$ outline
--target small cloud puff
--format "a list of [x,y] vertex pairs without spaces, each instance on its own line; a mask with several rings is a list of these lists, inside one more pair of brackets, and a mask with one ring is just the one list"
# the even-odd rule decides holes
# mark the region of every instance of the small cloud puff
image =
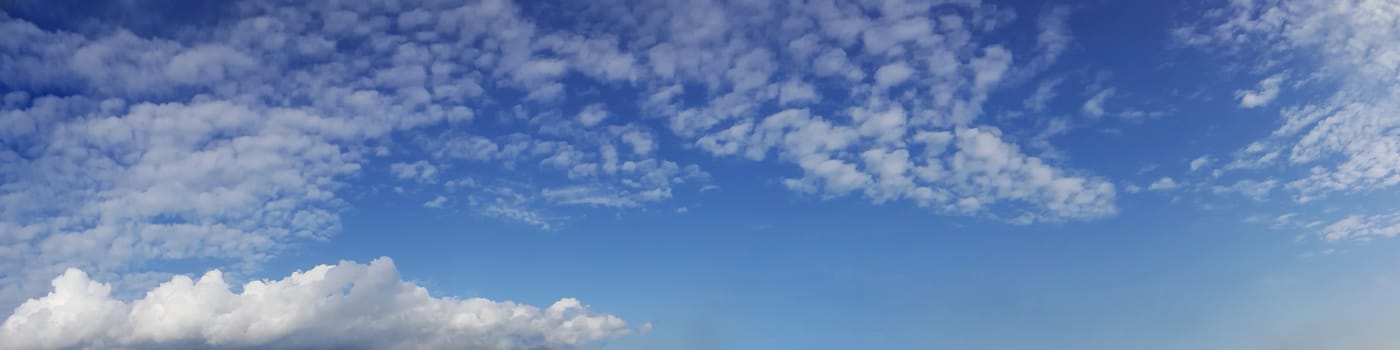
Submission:
[[1242,90],[1236,91],[1236,96],[1240,101],[1240,107],[1247,108],[1254,108],[1264,106],[1272,102],[1279,94],[1280,90],[1280,86],[1285,76],[1281,73],[1269,77],[1259,82],[1257,90]]
[[1172,178],[1168,177],[1164,177],[1148,185],[1148,190],[1155,191],[1166,191],[1170,190],[1175,189],[1180,186]]

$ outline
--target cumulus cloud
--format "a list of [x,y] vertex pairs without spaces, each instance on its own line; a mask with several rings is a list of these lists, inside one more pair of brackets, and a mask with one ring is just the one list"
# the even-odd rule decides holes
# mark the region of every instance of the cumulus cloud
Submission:
[[402,280],[391,259],[379,258],[366,265],[348,261],[295,272],[283,279],[250,281],[238,288],[230,285],[220,270],[212,270],[197,279],[179,275],[145,293],[143,297],[129,302],[112,298],[110,284],[98,282],[79,269],[69,269],[53,280],[49,294],[24,302],[0,326],[1,349],[120,348],[141,349],[172,348],[238,349],[249,348],[290,349],[317,348],[409,349],[565,349],[589,342],[625,335],[633,331],[624,321],[612,315],[593,313],[577,300],[566,297],[544,308],[504,301],[434,297],[423,287]]

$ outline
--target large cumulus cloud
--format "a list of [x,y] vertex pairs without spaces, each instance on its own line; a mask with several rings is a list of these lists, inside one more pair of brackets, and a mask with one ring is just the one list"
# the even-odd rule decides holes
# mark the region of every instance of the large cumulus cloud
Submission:
[[128,302],[112,298],[110,285],[96,281],[80,270],[70,269],[53,280],[50,294],[26,301],[0,325],[0,349],[64,349],[71,348],[112,349],[187,348],[226,349],[264,348],[275,349],[562,349],[597,340],[624,335],[634,331],[616,316],[589,312],[577,299],[564,298],[545,308],[478,298],[462,299],[433,297],[421,286],[401,280],[391,259],[380,257],[367,265],[350,262],[320,266],[294,273],[284,279],[251,281],[238,288],[229,285],[219,270],[212,270],[197,279],[179,275],[147,292],[143,298]]

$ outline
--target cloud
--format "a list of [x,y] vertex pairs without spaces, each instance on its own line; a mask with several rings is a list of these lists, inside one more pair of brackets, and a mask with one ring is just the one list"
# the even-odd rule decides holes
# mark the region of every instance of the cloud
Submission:
[[812,85],[798,80],[793,79],[783,84],[780,91],[779,104],[786,106],[802,102],[819,102],[820,98]]
[[1179,187],[1179,184],[1175,182],[1172,178],[1168,177],[1163,177],[1156,181],[1155,181],[1148,186],[1147,189],[1153,191],[1167,191],[1175,189]]
[[1334,241],[1353,239],[1370,239],[1375,237],[1392,238],[1400,235],[1400,212],[1393,212],[1388,214],[1366,215],[1352,215],[1327,225],[1321,229],[1320,234],[1325,240]]
[[590,127],[598,124],[608,117],[608,113],[603,104],[592,104],[587,106],[577,114],[576,119],[579,123],[586,127]]
[[1041,82],[1029,97],[1022,104],[1027,108],[1036,112],[1040,112],[1044,110],[1047,104],[1058,96],[1056,89],[1063,81],[1063,78],[1056,78],[1047,80]]
[[397,163],[391,164],[390,170],[397,178],[407,180],[412,180],[424,183],[430,183],[436,181],[438,170],[435,166],[428,162],[420,160],[412,163]]
[[360,155],[337,146],[337,139],[348,132],[364,132],[305,110],[248,106],[221,101],[155,104],[145,103],[125,107],[115,103],[85,111],[83,100],[42,97],[31,102],[29,109],[4,111],[8,118],[43,118],[30,133],[10,139],[44,145],[0,165],[7,182],[0,186],[0,228],[20,234],[2,244],[9,253],[0,256],[0,300],[32,293],[45,274],[53,274],[61,263],[104,271],[119,270],[128,264],[154,259],[209,257],[240,260],[256,258],[281,243],[299,239],[328,237],[340,228],[334,192],[342,186],[339,178],[359,172]]
[[[294,8],[254,6],[230,10],[219,24],[186,28],[179,37],[132,34],[113,21],[113,30],[93,35],[70,32],[64,23],[35,24],[16,18],[0,19],[0,82],[10,88],[0,108],[0,264],[0,307],[6,308],[40,291],[46,279],[72,265],[106,278],[134,272],[128,269],[153,260],[188,259],[252,266],[297,240],[326,239],[339,231],[342,192],[354,191],[360,170],[388,154],[420,155],[434,159],[387,165],[392,176],[434,187],[460,162],[486,162],[510,172],[515,179],[550,178],[593,165],[601,171],[569,177],[551,186],[606,185],[658,199],[683,181],[704,182],[700,169],[660,158],[653,131],[625,121],[577,136],[539,132],[558,108],[524,103],[529,98],[548,100],[563,97],[563,76],[574,72],[604,81],[631,80],[630,56],[600,37],[555,46],[550,33],[537,29],[508,1],[465,5],[411,3],[408,10],[370,6],[341,7],[317,4]],[[542,222],[539,208],[518,207],[479,186],[441,185],[483,204],[468,209]],[[479,112],[528,120],[494,129],[467,127]],[[446,204],[434,197],[426,206]],[[602,160],[611,146],[612,161]]]
[[[1297,201],[1308,202],[1334,194],[1349,194],[1388,189],[1400,183],[1400,144],[1388,131],[1400,127],[1400,119],[1389,117],[1400,105],[1400,77],[1396,71],[1400,48],[1393,44],[1400,40],[1400,9],[1384,1],[1282,1],[1232,2],[1229,6],[1210,12],[1202,23],[1177,29],[1174,34],[1178,42],[1189,46],[1226,48],[1244,57],[1293,64],[1289,71],[1304,69],[1320,79],[1309,79],[1301,83],[1324,84],[1331,96],[1284,107],[1280,113],[1281,126],[1268,136],[1239,151],[1230,169],[1249,170],[1284,161],[1288,167],[1307,169],[1303,177],[1287,181],[1285,188],[1293,192]],[[1286,73],[1280,71],[1260,81],[1258,90],[1241,92],[1242,107],[1262,106],[1275,98]]]
[[1269,195],[1277,185],[1277,181],[1271,180],[1258,181],[1246,179],[1247,180],[1241,180],[1229,186],[1213,186],[1212,191],[1217,194],[1236,193],[1258,201],[1265,201]]
[[1066,50],[1073,39],[1069,32],[1067,23],[1069,15],[1069,7],[1062,5],[1056,5],[1048,8],[1041,16],[1037,24],[1040,31],[1036,38],[1038,48],[1043,51],[1042,60],[1046,61],[1045,65],[1053,64],[1056,59]]
[[179,275],[145,293],[142,298],[128,302],[112,298],[110,285],[93,280],[81,270],[69,269],[52,281],[52,290],[45,296],[26,301],[0,325],[1,349],[110,348],[170,348],[175,347],[217,349],[265,348],[278,349],[321,348],[444,348],[496,349],[562,349],[632,333],[624,321],[612,315],[592,313],[576,299],[564,298],[545,308],[478,298],[462,299],[431,296],[425,288],[402,280],[391,259],[379,258],[366,265],[352,262],[318,266],[280,279],[251,281],[238,288],[229,285],[221,271],[212,270],[197,279]]
[[[983,105],[1029,57],[1060,56],[1068,37],[1064,10],[1050,9],[1038,22],[1034,47],[1009,47],[991,36],[1023,27],[1009,25],[1016,15],[1008,8],[962,3],[939,5],[916,3],[873,11],[851,2],[738,4],[675,2],[639,7],[601,5],[579,10],[608,25],[606,31],[585,30],[536,19],[508,0],[462,4],[409,1],[401,6],[314,4],[289,8],[274,4],[229,7],[219,22],[181,29],[180,34],[135,34],[110,18],[91,19],[109,30],[89,35],[69,23],[34,23],[7,16],[0,24],[0,82],[10,89],[0,110],[0,284],[0,307],[39,293],[45,280],[72,265],[101,277],[120,276],[151,261],[185,259],[252,266],[298,241],[333,237],[367,167],[450,194],[451,205],[473,214],[554,230],[577,207],[638,208],[677,196],[682,185],[706,188],[709,175],[697,165],[670,158],[672,150],[695,147],[715,156],[777,162],[791,171],[766,178],[798,192],[829,198],[852,195],[877,203],[902,200],[944,215],[980,215],[1018,222],[1090,220],[1115,213],[1113,184],[1052,158],[1030,153],[981,120]],[[424,160],[383,165],[388,154]],[[436,196],[424,206],[447,205]]]
[[1269,77],[1259,82],[1256,90],[1240,90],[1236,91],[1236,96],[1240,101],[1239,105],[1244,108],[1254,108],[1267,105],[1273,101],[1278,95],[1280,91],[1280,86],[1284,78],[1283,72]]
[[423,203],[423,207],[430,208],[438,209],[443,208],[448,200],[446,197],[439,195],[433,199]]
[[1085,114],[1092,117],[1102,117],[1105,113],[1104,105],[1107,99],[1111,97],[1116,93],[1116,89],[1110,88],[1108,89],[1100,90],[1083,104],[1080,110]]
[[894,62],[881,67],[876,71],[875,75],[877,84],[882,87],[890,87],[898,85],[908,80],[914,71],[904,62]]
[[1204,155],[1199,157],[1192,160],[1189,164],[1189,169],[1194,172],[1207,166],[1215,160],[1208,155]]
[[1125,186],[1124,187],[1124,192],[1132,194],[1138,193],[1143,190],[1140,186],[1133,184],[1129,184]]

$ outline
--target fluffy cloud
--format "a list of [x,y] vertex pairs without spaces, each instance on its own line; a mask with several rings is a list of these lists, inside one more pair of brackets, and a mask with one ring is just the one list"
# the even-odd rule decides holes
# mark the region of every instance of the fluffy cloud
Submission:
[[562,349],[633,332],[623,320],[611,315],[592,313],[576,299],[564,298],[545,308],[478,298],[464,299],[433,297],[424,288],[402,280],[390,258],[379,258],[367,265],[347,261],[296,272],[283,279],[251,281],[238,288],[229,285],[220,270],[212,270],[197,279],[179,275],[145,293],[142,298],[128,302],[112,298],[110,285],[93,280],[81,270],[69,269],[52,281],[52,290],[45,296],[26,301],[0,325],[0,349],[109,348],[113,349],[198,348],[219,349],[266,348],[279,349],[328,348],[422,349],[426,348],[507,349]]
[[592,104],[587,106],[577,114],[576,118],[579,123],[586,127],[591,127],[601,122],[608,117],[608,112],[602,104]]
[[882,87],[889,87],[897,85],[909,79],[914,72],[908,65],[903,62],[894,62],[881,67],[876,71],[875,75],[877,84]]

